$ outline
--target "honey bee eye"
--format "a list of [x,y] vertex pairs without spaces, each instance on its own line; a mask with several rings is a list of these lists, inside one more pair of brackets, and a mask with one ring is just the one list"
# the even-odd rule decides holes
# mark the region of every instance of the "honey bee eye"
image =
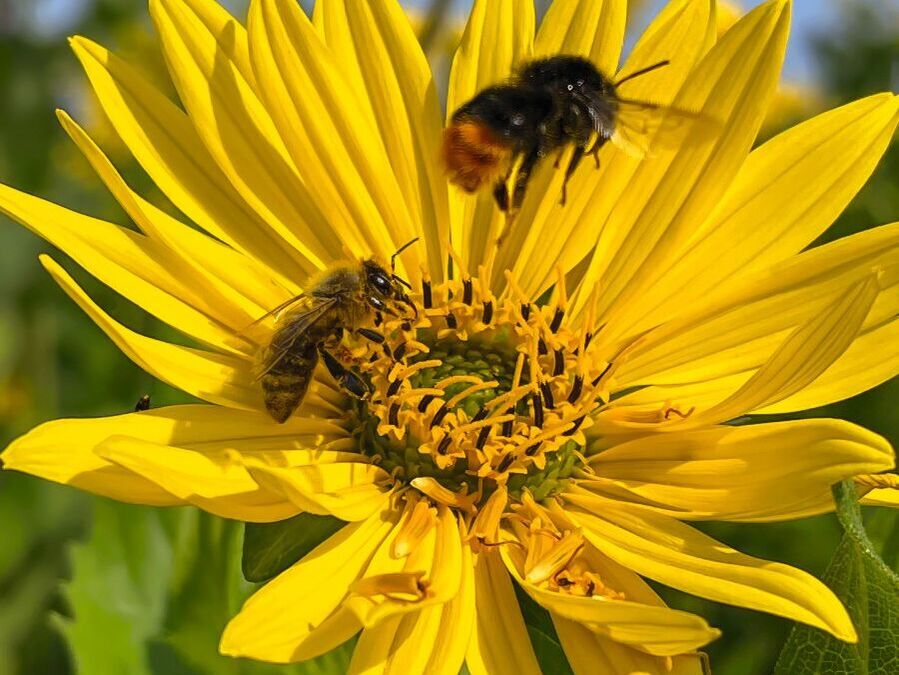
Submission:
[[577,84],[578,87],[581,88],[583,87],[585,82],[583,79],[579,79],[576,84]]
[[522,126],[525,121],[525,116],[521,113],[515,113],[511,116],[510,121],[513,126]]
[[371,276],[370,281],[374,288],[383,295],[387,295],[391,289],[390,281],[382,274],[378,273]]
[[573,91],[574,89],[574,85],[570,83],[566,85],[567,90],[569,91]]

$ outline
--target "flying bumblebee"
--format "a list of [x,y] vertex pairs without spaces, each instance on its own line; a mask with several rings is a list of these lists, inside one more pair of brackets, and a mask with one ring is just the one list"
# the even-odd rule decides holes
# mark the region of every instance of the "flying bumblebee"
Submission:
[[[577,56],[558,55],[526,63],[508,83],[487,87],[455,111],[443,135],[442,156],[450,181],[468,192],[475,192],[487,185],[494,185],[493,195],[501,211],[520,208],[529,176],[537,162],[554,151],[562,151],[567,144],[574,144],[574,151],[565,173],[561,201],[565,204],[567,183],[585,154],[592,154],[598,169],[600,148],[609,140],[637,157],[646,156],[653,131],[663,126],[672,127],[697,115],[652,103],[631,100],[618,96],[617,87],[627,81],[668,65],[666,60],[634,72],[615,83],[604,75],[588,60]],[[508,184],[516,165],[518,169],[510,195]]]
[[373,259],[335,265],[307,284],[310,290],[290,300],[258,319],[256,323],[269,316],[278,315],[276,328],[267,347],[262,351],[259,375],[267,411],[279,423],[284,423],[302,403],[320,357],[330,373],[346,391],[362,399],[368,392],[368,385],[359,375],[343,365],[331,351],[338,346],[345,330],[354,331],[370,339],[380,341],[384,338],[364,326],[376,312],[397,316],[396,305],[404,305],[417,315],[416,308],[406,293],[407,283],[392,271],[396,256],[414,242],[409,242],[392,256],[390,272]]

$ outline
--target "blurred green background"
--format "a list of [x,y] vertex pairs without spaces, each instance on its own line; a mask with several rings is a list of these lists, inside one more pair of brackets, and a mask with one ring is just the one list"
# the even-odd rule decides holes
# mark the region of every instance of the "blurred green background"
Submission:
[[[22,475],[0,472],[0,675],[267,673],[340,672],[346,664],[345,652],[304,668],[264,667],[222,659],[214,653],[218,632],[249,589],[239,574],[240,527],[184,508],[164,512],[117,504]],[[58,128],[53,108],[65,107],[97,138],[132,185],[148,196],[157,193],[112,135],[93,101],[64,37],[79,32],[138,59],[147,71],[164,79],[161,57],[153,45],[144,0],[27,1],[0,0],[0,181],[93,215],[125,224],[126,218]],[[153,380],[120,354],[45,274],[35,257],[45,251],[61,260],[100,304],[134,330],[165,337],[169,331],[74,266],[65,256],[0,215],[0,446],[42,421],[59,417],[108,415],[129,411],[142,394],[151,394],[154,406],[187,401],[188,397]],[[799,4],[825,6],[835,20],[802,35],[800,81],[789,83],[765,135],[827,107],[895,87],[899,69],[899,16],[894,3],[837,1]],[[670,604],[699,612],[725,633],[710,649],[714,672],[729,675],[769,673],[790,626],[786,621],[665,591]],[[826,516],[795,523],[759,526],[712,524],[704,529],[741,550],[821,574],[840,536],[834,517]],[[826,236],[831,239],[899,218],[899,152],[893,147],[866,188]],[[850,401],[812,412],[808,416],[840,416],[865,425],[899,445],[899,380]],[[459,37],[458,8],[449,2],[417,2],[413,10],[439,72],[445,72],[447,55]],[[899,567],[899,514],[871,509],[866,515],[870,532],[895,570]],[[645,24],[646,17],[635,13],[634,25]],[[240,2],[225,3],[241,13]]]

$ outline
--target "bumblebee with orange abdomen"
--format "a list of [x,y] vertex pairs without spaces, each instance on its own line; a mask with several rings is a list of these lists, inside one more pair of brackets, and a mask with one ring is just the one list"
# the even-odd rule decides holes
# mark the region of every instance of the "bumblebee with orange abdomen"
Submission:
[[372,258],[356,263],[338,263],[308,283],[308,291],[276,308],[257,321],[277,314],[275,331],[261,355],[259,378],[263,389],[265,408],[278,423],[284,423],[302,403],[320,358],[337,382],[352,395],[362,398],[369,392],[368,386],[361,376],[343,364],[332,352],[339,344],[345,330],[354,331],[367,338],[377,340],[380,336],[366,326],[377,312],[396,315],[399,304],[417,314],[416,308],[406,293],[407,283],[393,272],[393,260],[411,241],[394,254],[389,271]]
[[[616,89],[624,82],[667,65],[667,60],[639,70],[615,82],[601,73],[589,60],[576,56],[557,55],[527,63],[506,83],[486,88],[454,112],[443,137],[442,158],[451,182],[468,192],[476,192],[489,185],[501,211],[508,211],[521,205],[529,176],[538,161],[570,144],[575,149],[566,171],[561,200],[565,203],[565,186],[585,154],[592,154],[599,166],[598,150],[609,140],[634,154],[645,156],[654,131],[659,130],[663,120],[671,122],[696,115],[648,102],[635,101],[620,97]],[[510,193],[508,183],[517,164],[515,180]]]

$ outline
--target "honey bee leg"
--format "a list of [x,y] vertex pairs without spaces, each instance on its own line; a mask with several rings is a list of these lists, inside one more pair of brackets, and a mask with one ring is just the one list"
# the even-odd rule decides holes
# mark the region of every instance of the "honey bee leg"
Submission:
[[325,349],[319,349],[325,365],[331,375],[339,384],[344,389],[357,398],[363,398],[370,393],[370,389],[363,379],[356,373],[346,367],[336,358]]
[[561,193],[560,204],[564,206],[567,200],[567,185],[570,179],[584,155],[584,148],[581,146],[576,146],[571,159],[566,170]]
[[372,330],[364,328],[360,328],[356,330],[357,334],[373,342],[380,344],[384,343],[385,339],[383,335]]

